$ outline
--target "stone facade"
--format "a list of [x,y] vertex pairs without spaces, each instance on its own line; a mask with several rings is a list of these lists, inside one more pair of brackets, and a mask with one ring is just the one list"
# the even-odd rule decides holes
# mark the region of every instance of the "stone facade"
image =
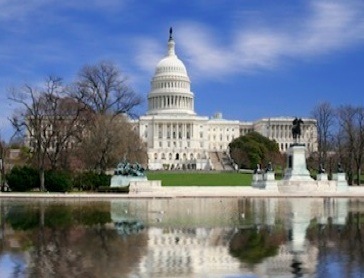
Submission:
[[[213,156],[219,157],[218,153],[229,154],[228,145],[233,139],[252,131],[256,131],[269,138],[276,140],[281,151],[285,152],[293,141],[291,130],[293,117],[266,118],[255,122],[243,122],[223,119],[222,114],[218,113],[211,118],[197,115],[194,110],[194,94],[191,90],[191,83],[185,66],[175,53],[175,43],[172,37],[169,37],[167,55],[157,64],[154,76],[151,81],[151,89],[148,95],[148,112],[134,124],[138,125],[141,138],[145,141],[148,151],[148,168],[152,170],[165,169],[186,169],[209,170],[214,169]],[[314,119],[303,119],[301,143],[305,144],[309,151],[315,151],[317,147],[316,139],[317,131]]]

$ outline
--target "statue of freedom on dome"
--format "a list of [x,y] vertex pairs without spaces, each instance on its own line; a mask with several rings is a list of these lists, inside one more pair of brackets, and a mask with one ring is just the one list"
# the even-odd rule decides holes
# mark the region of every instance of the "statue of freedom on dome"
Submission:
[[172,37],[173,30],[172,27],[170,27],[169,32],[169,40],[170,40],[174,39]]

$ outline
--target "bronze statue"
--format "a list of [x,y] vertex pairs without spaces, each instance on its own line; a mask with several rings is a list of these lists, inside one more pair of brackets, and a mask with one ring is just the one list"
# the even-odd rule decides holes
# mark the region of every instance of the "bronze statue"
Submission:
[[269,162],[266,168],[266,172],[273,172],[274,170],[271,162]]
[[136,163],[132,165],[127,161],[125,159],[117,165],[117,167],[114,172],[114,175],[133,176],[145,176],[145,172],[144,174],[145,169],[138,163]]
[[338,163],[337,164],[337,173],[343,173],[344,171],[340,162]]
[[169,32],[169,40],[170,40],[174,39],[172,37],[173,30],[172,27],[170,27]]
[[297,139],[300,138],[301,134],[301,124],[303,124],[304,123],[302,119],[297,117],[293,120],[292,124],[293,122],[292,133],[293,139]]

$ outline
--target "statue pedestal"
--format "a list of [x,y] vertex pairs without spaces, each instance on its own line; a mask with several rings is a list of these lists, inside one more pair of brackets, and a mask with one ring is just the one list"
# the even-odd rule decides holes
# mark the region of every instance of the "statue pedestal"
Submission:
[[113,175],[111,179],[110,187],[125,187],[129,186],[132,181],[147,181],[147,177],[145,176],[139,176],[121,175]]
[[318,173],[316,180],[319,181],[328,181],[328,175],[325,173],[320,173],[319,175]]
[[292,193],[303,192],[312,192],[317,191],[317,182],[311,177],[309,172],[306,166],[305,146],[302,144],[294,144],[287,150],[287,167],[283,179],[279,182],[278,187],[280,192]]
[[283,180],[306,181],[314,181],[311,177],[306,165],[305,146],[301,144],[294,144],[288,149],[287,154],[287,166]]
[[264,188],[263,181],[263,173],[254,173],[252,177],[252,186],[256,188]]
[[260,189],[263,189],[271,191],[278,191],[277,181],[275,179],[275,173],[272,171],[268,171],[270,172],[261,173],[257,173],[253,174],[253,176],[252,187]]
[[145,180],[143,181],[131,181],[130,184],[129,190],[129,194],[133,194],[144,193],[153,192],[162,190],[161,180]]
[[336,181],[337,189],[337,191],[347,191],[348,189],[348,184],[346,178],[346,174],[344,173],[335,173],[337,174],[333,174],[333,180]]
[[269,171],[264,174],[264,180],[263,184],[265,189],[271,191],[278,191],[278,184],[276,180],[275,179],[275,173],[273,171]]

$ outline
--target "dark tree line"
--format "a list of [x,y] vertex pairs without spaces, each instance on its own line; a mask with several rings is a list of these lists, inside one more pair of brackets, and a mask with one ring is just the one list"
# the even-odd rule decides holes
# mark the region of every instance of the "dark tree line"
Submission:
[[74,82],[67,84],[63,82],[62,78],[49,76],[41,86],[34,86],[27,84],[21,87],[11,89],[9,99],[19,107],[14,111],[11,122],[17,132],[30,142],[26,142],[30,147],[30,161],[39,171],[41,190],[44,190],[44,172],[48,169],[56,170],[63,169],[83,169],[94,170],[98,172],[105,172],[107,168],[112,167],[125,156],[141,163],[146,163],[146,149],[127,117],[134,116],[133,109],[142,103],[142,98],[131,89],[121,71],[113,64],[109,62],[101,62],[94,65],[87,65],[81,69]]
[[364,157],[364,106],[343,105],[335,108],[329,103],[325,102],[317,105],[312,112],[312,116],[317,120],[318,142],[318,151],[315,157],[317,163],[323,163],[330,173],[335,172],[337,163],[341,163],[348,177],[349,184],[355,184],[360,185],[361,181],[361,171],[363,167]]

